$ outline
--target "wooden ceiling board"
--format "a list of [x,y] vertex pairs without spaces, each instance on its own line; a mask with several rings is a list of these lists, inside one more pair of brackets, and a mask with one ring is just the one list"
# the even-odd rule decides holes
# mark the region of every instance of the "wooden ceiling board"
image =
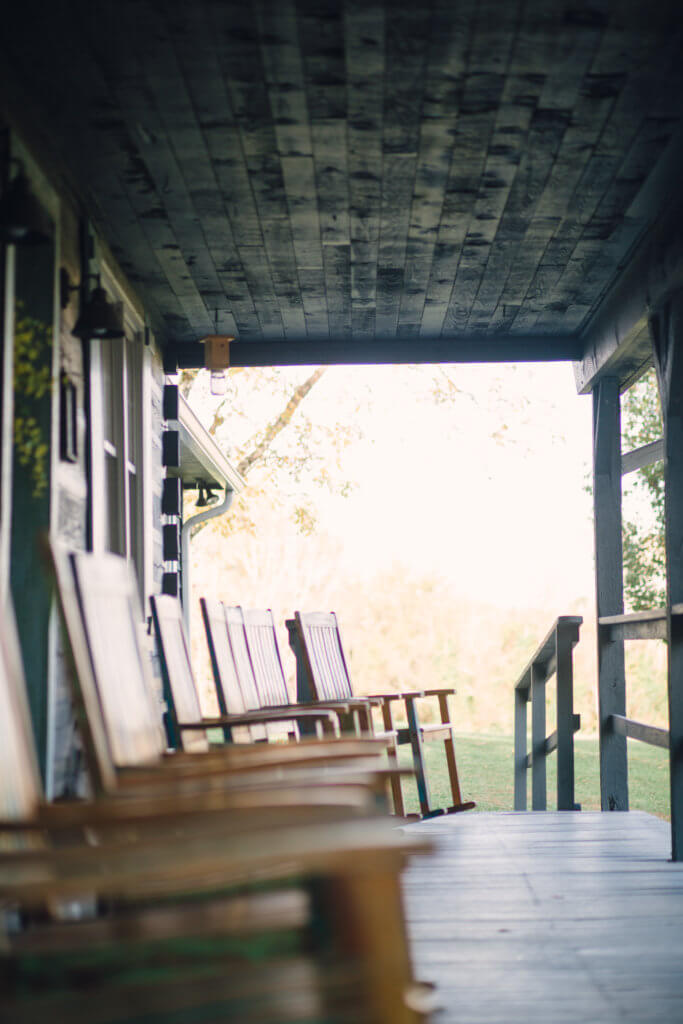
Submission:
[[427,0],[419,5],[375,0],[260,0],[254,3],[133,0],[74,1],[41,14],[43,32],[35,32],[37,3],[28,0],[12,11],[0,48],[47,123],[56,148],[81,188],[85,206],[145,301],[154,327],[164,341],[191,342],[216,329],[245,342],[289,345],[321,342],[388,343],[413,344],[416,360],[426,342],[494,337],[513,346],[525,337],[568,337],[584,331],[606,293],[670,197],[647,188],[683,130],[683,11],[674,3],[526,0]]

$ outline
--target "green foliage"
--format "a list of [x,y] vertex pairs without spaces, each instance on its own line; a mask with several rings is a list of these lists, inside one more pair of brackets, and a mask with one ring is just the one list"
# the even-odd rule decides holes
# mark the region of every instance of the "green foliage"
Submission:
[[[513,736],[474,735],[461,733],[456,736],[456,754],[463,799],[477,802],[476,811],[511,811],[513,806]],[[670,814],[668,752],[629,740],[628,742],[630,807],[668,819]],[[599,747],[597,738],[577,736],[575,740],[575,786],[576,800],[586,810],[600,810]],[[449,783],[442,744],[434,742],[425,747],[431,795],[435,806],[446,806],[450,801]],[[547,782],[548,808],[555,807],[557,756],[551,755],[547,761]],[[419,810],[414,782],[404,781],[403,786],[407,812]],[[409,749],[402,746],[399,750],[399,761],[408,767],[411,758]],[[528,807],[532,803],[529,788]]]
[[[625,597],[634,611],[660,606],[665,603],[666,585],[664,531],[664,470],[661,462],[642,469],[624,480],[624,498],[636,511],[632,519],[625,519],[623,529],[624,582]],[[627,450],[643,445],[662,437],[662,421],[655,372],[652,370],[625,394],[622,404],[622,435],[624,446]]]
[[49,451],[49,444],[40,421],[40,407],[42,400],[51,390],[51,363],[52,331],[49,325],[26,314],[21,303],[18,301],[15,328],[14,361],[14,444],[18,463],[29,470],[33,486],[32,491],[34,497],[39,498],[47,488],[48,480],[47,462]]

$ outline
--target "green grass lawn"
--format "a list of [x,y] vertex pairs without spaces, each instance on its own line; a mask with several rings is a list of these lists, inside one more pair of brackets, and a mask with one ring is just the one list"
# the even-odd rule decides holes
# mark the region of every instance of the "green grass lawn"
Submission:
[[[456,754],[463,799],[476,801],[478,811],[513,810],[513,737],[456,734]],[[669,819],[669,778],[668,751],[632,741],[628,741],[630,809],[639,809]],[[575,742],[575,786],[576,800],[584,810],[600,810],[598,738],[576,738]],[[442,742],[433,741],[425,746],[433,805],[438,808],[451,803]],[[547,761],[548,809],[556,807],[556,756],[552,754]],[[415,785],[409,781],[403,781],[407,812],[418,811],[418,805]],[[403,746],[400,750],[400,763],[411,764],[410,749]],[[531,805],[529,788],[528,807]]]

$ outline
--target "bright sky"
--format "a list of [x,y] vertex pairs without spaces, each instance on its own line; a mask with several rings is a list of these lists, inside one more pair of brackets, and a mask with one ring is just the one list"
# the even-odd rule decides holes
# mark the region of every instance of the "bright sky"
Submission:
[[415,370],[397,367],[331,368],[307,401],[309,414],[331,415],[338,397],[370,386],[371,401],[360,408],[364,439],[345,452],[344,470],[358,485],[350,498],[328,497],[321,502],[320,526],[345,540],[345,571],[373,573],[398,561],[415,570],[427,569],[444,575],[462,595],[506,607],[552,607],[567,610],[578,600],[593,597],[591,498],[585,491],[591,451],[591,399],[577,396],[571,367],[563,363],[512,366],[463,366],[450,369],[461,391],[452,402],[437,404],[429,397]]
[[[564,614],[593,599],[593,545],[590,495],[586,492],[591,454],[591,400],[577,394],[570,364],[466,365],[447,368],[458,390],[447,402],[437,403],[431,393],[430,381],[442,371],[433,367],[330,367],[301,407],[315,424],[358,422],[363,436],[342,451],[342,476],[357,484],[349,497],[334,496],[308,483],[309,492],[318,508],[319,528],[344,543],[344,564],[338,570],[350,576],[371,575],[400,563],[415,573],[440,573],[462,597],[506,608],[561,609]],[[225,441],[242,442],[283,407],[284,398],[273,400],[270,390],[257,388],[225,418]],[[215,407],[204,380],[192,394],[193,407],[208,426]],[[294,370],[291,380],[304,381],[312,368]],[[285,449],[295,439],[290,431],[280,437]],[[292,529],[291,523],[283,523],[283,534]]]

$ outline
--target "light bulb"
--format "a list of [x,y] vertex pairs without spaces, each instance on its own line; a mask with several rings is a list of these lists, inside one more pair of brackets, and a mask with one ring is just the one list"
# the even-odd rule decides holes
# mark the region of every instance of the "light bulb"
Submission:
[[224,371],[220,370],[216,371],[211,371],[210,378],[210,391],[212,395],[217,396],[225,395],[227,388],[227,380]]

